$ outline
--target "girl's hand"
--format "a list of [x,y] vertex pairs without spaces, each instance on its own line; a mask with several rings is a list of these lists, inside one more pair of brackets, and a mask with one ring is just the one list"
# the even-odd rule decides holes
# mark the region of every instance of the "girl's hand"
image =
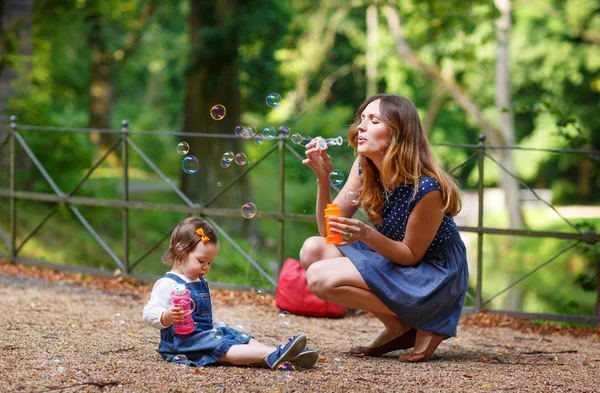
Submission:
[[162,314],[161,321],[165,326],[171,325],[172,323],[179,322],[184,322],[186,318],[186,314],[180,307],[176,306],[171,306]]
[[372,228],[360,220],[337,216],[331,216],[329,219],[331,231],[342,235],[343,239],[343,242],[337,245],[347,245],[359,241],[365,242],[369,233]]
[[305,154],[307,158],[301,163],[311,168],[316,175],[318,179],[324,179],[328,178],[330,173],[333,169],[331,158],[327,153],[327,150],[319,150],[317,147],[317,141],[322,137],[316,137],[308,143],[305,147]]

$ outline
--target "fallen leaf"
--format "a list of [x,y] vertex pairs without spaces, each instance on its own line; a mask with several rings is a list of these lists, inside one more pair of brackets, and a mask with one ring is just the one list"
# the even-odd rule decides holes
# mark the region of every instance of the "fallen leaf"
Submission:
[[481,359],[485,362],[487,362],[489,360],[484,356],[482,354]]
[[474,377],[473,376],[468,374],[463,374],[463,376],[470,379]]

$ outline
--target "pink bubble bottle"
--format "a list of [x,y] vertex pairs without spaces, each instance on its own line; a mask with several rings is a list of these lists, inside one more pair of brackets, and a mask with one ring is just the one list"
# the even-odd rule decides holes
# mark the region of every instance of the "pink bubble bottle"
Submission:
[[171,295],[173,305],[180,307],[186,314],[186,319],[182,322],[174,322],[174,328],[176,334],[188,334],[194,332],[194,322],[191,314],[195,305],[193,301],[190,296],[190,292],[184,284],[178,284]]

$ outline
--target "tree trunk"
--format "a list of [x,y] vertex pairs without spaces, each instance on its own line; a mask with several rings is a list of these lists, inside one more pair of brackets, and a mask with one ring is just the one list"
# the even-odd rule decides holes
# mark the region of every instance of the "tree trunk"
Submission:
[[[241,113],[237,63],[238,30],[233,22],[238,12],[238,1],[230,1],[225,4],[200,6],[196,1],[190,0],[190,39],[191,43],[190,62],[187,73],[184,109],[184,132],[192,133],[233,134],[236,126],[241,124],[240,117]],[[227,184],[242,172],[245,167],[237,166],[234,161],[229,168],[223,168],[220,164],[224,152],[231,151],[235,154],[243,151],[240,139],[186,138],[190,148],[190,153],[199,159],[200,169],[196,174],[190,175],[182,172],[182,187],[184,192],[196,202],[203,204],[208,198],[220,191],[217,183]],[[248,179],[245,177],[210,206],[238,209],[246,202],[254,202],[260,211],[260,204],[251,200]],[[220,104],[226,107],[226,116],[221,120],[214,120],[210,115],[211,106]],[[219,48],[214,49],[215,42],[204,42],[202,35],[204,29],[218,32],[218,37],[211,37],[218,42]],[[237,219],[227,221],[236,231],[246,224]],[[216,50],[211,55],[206,52]],[[263,127],[257,127],[259,132]],[[201,58],[195,57],[200,53]],[[220,224],[225,220],[219,219]]]
[[[106,129],[111,128],[112,112],[114,66],[111,54],[108,51],[102,32],[102,16],[98,10],[96,5],[90,4],[91,9],[88,19],[90,26],[88,38],[88,42],[92,52],[92,58],[90,92],[90,105],[88,127],[94,129]],[[114,134],[92,132],[90,135],[91,139],[99,148],[99,156],[102,156],[115,141],[118,136]],[[106,159],[110,166],[114,168],[120,166],[120,157],[114,150]]]
[[374,4],[370,4],[367,9],[366,15],[367,35],[366,62],[367,89],[367,97],[377,94],[377,47],[379,38],[378,37],[378,17],[377,6]]
[[[511,97],[509,59],[509,46],[511,26],[510,14],[511,10],[511,0],[495,0],[494,2],[501,14],[496,21],[497,53],[495,78],[496,90],[495,102],[499,115],[499,127],[502,132],[506,146],[515,146],[514,115],[509,111],[502,110],[511,108]],[[520,189],[518,180],[502,169],[501,174],[501,183],[505,193],[506,203],[509,214],[510,227],[520,229],[525,227],[520,200]],[[513,154],[511,150],[500,150],[499,157],[501,164],[511,173],[516,175],[516,170],[514,164]]]
[[[10,122],[9,117],[11,114],[6,112],[6,103],[8,99],[13,92],[11,82],[18,77],[17,72],[11,68],[11,63],[7,60],[10,55],[19,55],[29,59],[32,55],[31,34],[32,15],[33,7],[31,1],[25,0],[18,2],[13,1],[11,2],[0,0],[0,127],[0,144],[4,141],[8,132],[1,127],[8,127]],[[16,163],[19,169],[31,168],[32,163],[28,156],[17,154]],[[5,145],[0,152],[0,167],[8,168],[9,162],[9,146]],[[30,64],[28,60],[24,64],[25,68],[22,72],[27,73],[30,69]]]

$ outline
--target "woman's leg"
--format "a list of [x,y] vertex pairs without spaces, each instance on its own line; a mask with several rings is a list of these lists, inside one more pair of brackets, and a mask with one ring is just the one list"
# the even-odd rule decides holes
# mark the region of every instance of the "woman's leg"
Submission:
[[327,259],[343,257],[342,253],[334,244],[326,244],[326,240],[325,237],[319,236],[314,236],[307,239],[304,243],[300,252],[300,261],[305,269],[315,262]]
[[411,327],[406,324],[392,311],[370,290],[359,272],[351,261],[345,257],[340,257],[312,263],[307,271],[307,279],[312,292],[321,299],[335,303],[350,308],[366,310],[378,318],[384,324],[385,330],[369,346],[375,347],[386,343],[408,331]]
[[276,349],[261,343],[254,339],[250,339],[250,341],[246,344],[233,345],[225,355],[218,359],[219,362],[227,362],[236,365],[244,365],[260,363],[264,362],[266,357]]

